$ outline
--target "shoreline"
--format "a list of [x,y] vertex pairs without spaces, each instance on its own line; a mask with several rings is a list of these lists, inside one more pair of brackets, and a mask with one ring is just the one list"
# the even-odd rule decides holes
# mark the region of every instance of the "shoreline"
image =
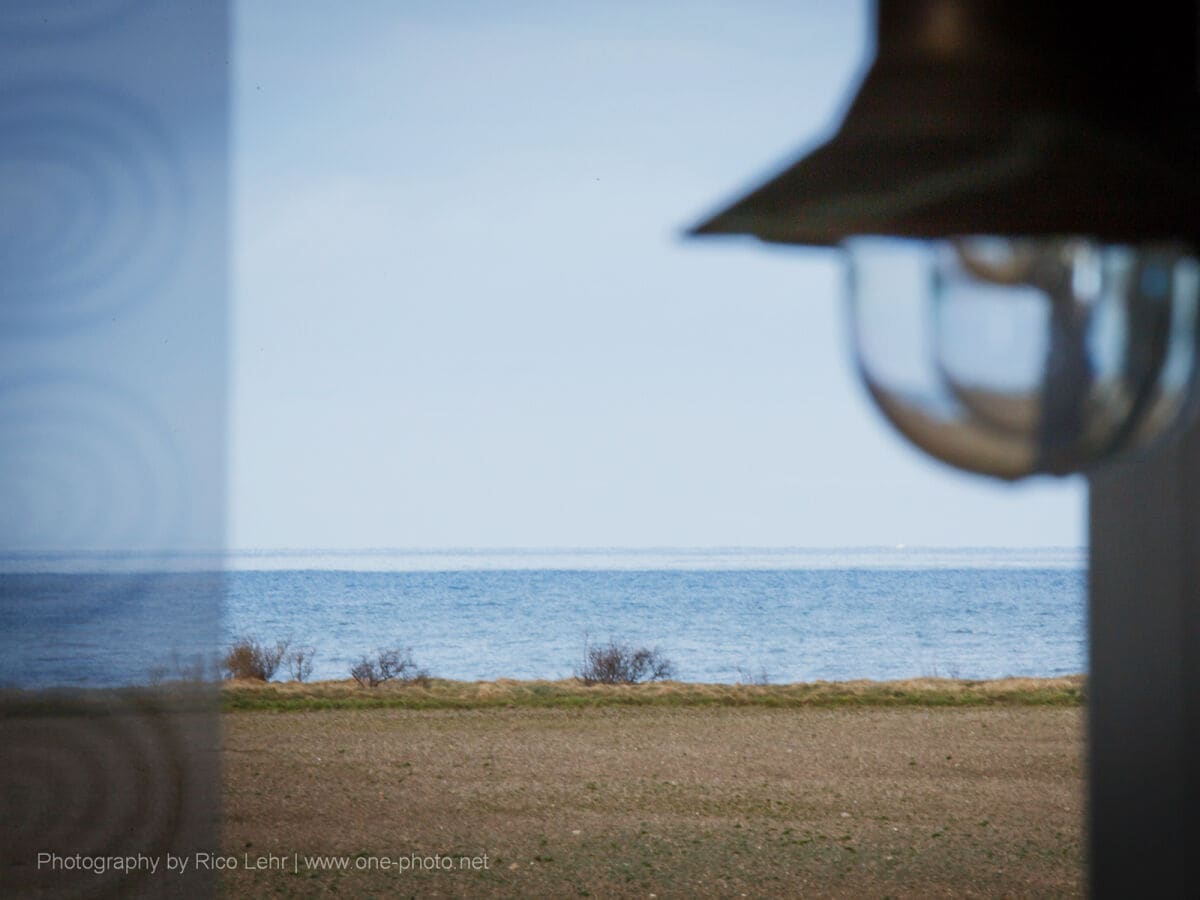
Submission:
[[541,708],[654,707],[671,708],[738,707],[789,708],[1046,706],[1079,707],[1086,703],[1086,676],[1080,674],[1060,677],[975,680],[927,677],[888,681],[854,680],[783,684],[714,684],[668,681],[613,685],[599,684],[585,685],[577,679],[468,681],[432,679],[422,684],[392,682],[366,689],[349,680],[308,682],[260,682],[230,679],[220,685],[221,706],[224,712],[263,711],[310,711],[348,709],[472,710],[502,708]]
[[579,710],[611,708],[679,709],[730,708],[785,709],[979,708],[1025,707],[1080,708],[1087,706],[1087,675],[1076,674],[1056,677],[1013,677],[985,680],[926,677],[881,681],[866,679],[775,684],[650,681],[633,684],[586,684],[574,677],[556,680],[505,679],[470,681],[430,678],[417,681],[389,681],[372,688],[360,686],[351,679],[322,681],[182,680],[118,687],[0,688],[0,705],[8,716],[116,712],[131,708],[155,709],[162,713],[312,712],[346,710],[474,711],[504,709],[548,709]]

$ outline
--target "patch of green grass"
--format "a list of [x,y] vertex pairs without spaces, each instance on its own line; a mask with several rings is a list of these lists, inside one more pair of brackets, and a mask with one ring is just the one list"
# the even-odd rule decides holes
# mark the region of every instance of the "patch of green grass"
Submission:
[[434,679],[424,686],[385,685],[374,689],[359,688],[352,682],[321,682],[309,684],[226,682],[221,689],[222,708],[227,711],[316,711],[332,709],[397,709],[428,710],[514,708],[548,708],[571,709],[638,706],[661,707],[714,707],[743,706],[768,708],[925,707],[1036,706],[1076,707],[1084,704],[1084,680],[1081,675],[1064,678],[969,681],[945,679],[917,679],[899,682],[822,682],[781,685],[726,685],[668,682],[633,685],[584,685],[575,680],[535,681],[462,682]]

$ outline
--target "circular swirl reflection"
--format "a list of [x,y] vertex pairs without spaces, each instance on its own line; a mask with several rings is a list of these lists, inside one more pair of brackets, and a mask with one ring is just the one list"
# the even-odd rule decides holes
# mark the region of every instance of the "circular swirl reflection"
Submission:
[[131,99],[81,82],[10,85],[0,103],[0,207],[5,211],[0,230],[0,327],[5,333],[79,327],[144,299],[160,286],[176,262],[183,243],[187,202],[178,153],[154,113]]
[[161,859],[178,847],[186,815],[184,790],[189,771],[178,729],[185,717],[148,698],[86,698],[75,701],[64,695],[50,710],[31,715],[8,710],[0,727],[0,799],[4,823],[19,823],[0,848],[0,860],[8,890],[52,889],[54,896],[105,895],[116,890],[127,896],[150,875],[147,871],[128,873],[118,869],[54,868],[36,865],[39,853],[96,859],[145,855]]

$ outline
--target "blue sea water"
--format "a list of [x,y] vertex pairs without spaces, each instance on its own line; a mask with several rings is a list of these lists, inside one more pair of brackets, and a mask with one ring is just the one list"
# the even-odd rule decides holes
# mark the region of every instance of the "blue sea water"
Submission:
[[578,668],[586,643],[613,640],[661,648],[682,681],[725,682],[764,678],[774,683],[828,679],[887,679],[926,675],[978,678],[1058,675],[1086,670],[1085,554],[1079,550],[857,548],[841,550],[715,549],[653,550],[256,551],[215,559],[181,556],[144,561],[133,557],[0,557],[0,630],[6,646],[0,665],[0,684],[134,684],[246,634],[307,644],[317,649],[313,678],[345,678],[351,662],[377,646],[411,647],[415,660],[436,676],[459,679],[562,678]]

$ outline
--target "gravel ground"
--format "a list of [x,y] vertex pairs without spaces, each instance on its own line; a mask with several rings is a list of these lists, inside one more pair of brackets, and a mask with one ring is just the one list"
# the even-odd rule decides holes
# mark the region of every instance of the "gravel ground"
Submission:
[[570,897],[821,896],[869,897],[1082,896],[1083,714],[1081,708],[991,707],[969,709],[889,708],[772,710],[760,708],[611,708],[593,709],[396,710],[232,713],[223,716],[226,848],[236,865],[222,877],[228,895],[342,895]]

